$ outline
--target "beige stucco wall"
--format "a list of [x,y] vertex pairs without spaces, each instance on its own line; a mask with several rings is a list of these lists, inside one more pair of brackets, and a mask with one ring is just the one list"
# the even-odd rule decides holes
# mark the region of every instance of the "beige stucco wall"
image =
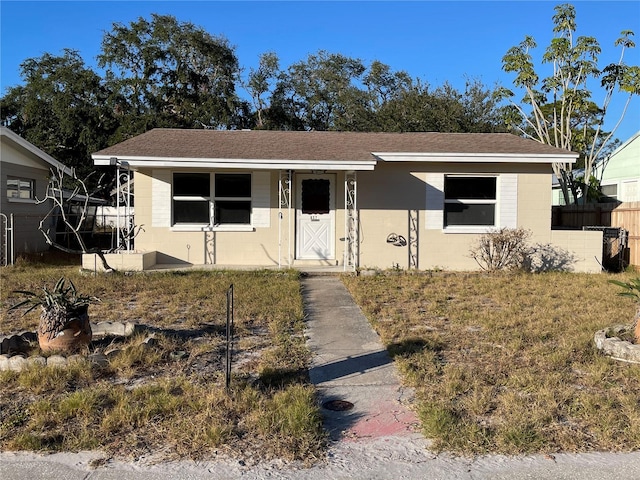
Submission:
[[[156,251],[143,253],[128,252],[104,254],[105,261],[107,262],[108,266],[117,271],[141,271],[146,270],[152,267],[156,264]],[[95,254],[82,254],[82,268],[89,270],[100,271],[104,271],[105,269],[101,259]]]
[[[441,228],[436,229],[428,228],[427,216],[430,210],[442,209],[441,205],[427,205],[427,175],[435,173],[444,174],[487,174],[518,173],[518,201],[517,210],[518,226],[532,230],[536,239],[549,240],[551,214],[550,197],[541,193],[549,190],[551,182],[548,165],[519,166],[515,171],[512,164],[424,164],[420,170],[416,169],[419,164],[406,164],[378,164],[374,172],[360,173],[358,177],[358,195],[362,228],[362,238],[360,263],[361,267],[410,268],[410,245],[402,247],[387,243],[388,236],[393,233],[404,236],[409,245],[411,238],[417,240],[417,261],[419,269],[430,269],[473,270],[479,268],[469,254],[472,244],[478,237],[478,233],[456,233],[446,232]],[[417,210],[417,229],[412,232],[410,222]]]
[[[409,267],[410,215],[411,211],[419,210],[418,223],[419,241],[423,242],[421,237],[424,232],[424,215],[426,186],[423,174],[414,172],[403,165],[379,163],[374,172],[359,172],[357,178],[357,200],[360,223],[360,244],[359,248],[360,258],[359,266],[365,268],[371,267],[386,268],[400,267],[404,269]],[[404,247],[387,242],[389,235],[403,236],[407,243]]]
[[552,230],[549,244],[554,247],[553,252],[557,257],[551,256],[549,261],[553,266],[553,262],[557,263],[565,262],[567,271],[578,272],[597,273],[601,272],[601,268],[603,243],[603,236],[602,232],[594,231]]
[[144,229],[135,240],[136,251],[157,251],[157,263],[178,263],[232,265],[248,265],[269,266],[278,265],[279,251],[282,256],[281,262],[286,263],[288,235],[288,216],[285,212],[282,221],[282,236],[280,244],[285,246],[278,249],[278,200],[277,173],[271,173],[270,203],[271,207],[270,217],[270,227],[257,227],[252,231],[182,231],[169,227],[153,227],[153,208],[160,208],[152,202],[151,170],[143,170],[135,172],[136,197],[135,216],[135,223]]
[[[549,165],[467,164],[428,164],[418,172],[413,164],[378,164],[374,172],[358,173],[358,197],[361,225],[360,266],[364,268],[372,267],[387,268],[399,267],[405,269],[412,265],[410,253],[417,253],[418,269],[475,270],[480,268],[469,253],[480,234],[476,233],[450,233],[440,229],[427,228],[427,216],[430,210],[440,206],[428,205],[425,193],[427,176],[432,173],[453,174],[498,174],[517,173],[517,226],[531,231],[530,244],[548,257],[554,251],[559,257],[572,261],[555,266],[572,271],[598,271],[602,248],[601,235],[597,232],[556,232],[551,230],[551,178]],[[407,246],[396,246],[386,241],[391,232],[404,236],[407,241]],[[418,227],[413,233],[410,226],[411,212],[418,210]],[[418,247],[412,249],[410,245],[412,238],[417,241]]]
[[[379,162],[374,171],[357,172],[357,201],[359,220],[359,268],[409,268],[417,262],[418,269],[477,270],[478,266],[468,252],[480,233],[449,233],[428,223],[428,216],[443,205],[427,205],[427,179],[434,174],[512,174],[517,174],[517,203],[512,209],[517,218],[517,226],[532,231],[531,243],[547,246],[557,244],[558,248],[572,252],[565,257],[576,261],[565,269],[577,271],[595,271],[591,258],[598,258],[602,246],[597,232],[574,232],[570,235],[551,231],[550,165],[538,164],[523,165],[497,164],[390,163]],[[136,240],[136,250],[141,251],[157,251],[157,263],[186,263],[198,264],[275,266],[279,263],[286,266],[293,261],[287,254],[295,255],[295,210],[283,210],[279,219],[278,172],[270,173],[270,227],[257,227],[250,231],[182,232],[170,227],[153,227],[152,209],[159,207],[153,203],[151,171],[142,170],[135,173],[136,197],[136,223],[144,228]],[[344,173],[336,172],[335,258],[327,263],[342,265],[345,245],[344,208]],[[392,234],[405,239],[407,244],[394,244],[387,241]],[[295,190],[291,196],[295,203]]]

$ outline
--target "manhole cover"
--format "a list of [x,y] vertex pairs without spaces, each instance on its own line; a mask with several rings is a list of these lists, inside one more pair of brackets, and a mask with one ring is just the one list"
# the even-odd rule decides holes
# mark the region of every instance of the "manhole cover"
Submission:
[[350,402],[342,400],[332,400],[326,402],[322,405],[325,409],[333,411],[343,411],[350,410],[354,405]]

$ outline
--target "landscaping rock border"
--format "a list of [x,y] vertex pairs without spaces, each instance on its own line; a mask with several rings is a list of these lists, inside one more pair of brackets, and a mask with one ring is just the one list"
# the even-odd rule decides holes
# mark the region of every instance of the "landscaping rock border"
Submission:
[[[10,370],[18,372],[32,365],[64,367],[72,363],[86,360],[99,366],[107,366],[110,359],[123,349],[115,348],[105,353],[93,353],[85,356],[76,354],[66,357],[62,355],[52,355],[48,357],[38,356],[27,356],[27,352],[37,343],[37,334],[33,332],[23,332],[9,336],[0,337],[0,371]],[[109,335],[121,337],[127,337],[144,329],[141,325],[130,322],[99,322],[91,325],[93,337],[101,337]],[[141,344],[150,347],[154,345],[156,341],[153,335],[149,335]]]
[[640,344],[633,344],[618,337],[618,335],[634,330],[632,325],[617,325],[609,328],[597,331],[594,336],[594,341],[597,348],[613,359],[630,363],[640,364]]

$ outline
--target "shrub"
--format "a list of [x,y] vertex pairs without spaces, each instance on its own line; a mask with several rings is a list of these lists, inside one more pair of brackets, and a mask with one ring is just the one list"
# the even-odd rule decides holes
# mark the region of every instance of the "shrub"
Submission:
[[528,245],[528,240],[532,232],[522,228],[513,229],[509,228],[502,228],[497,231],[487,233],[481,236],[470,251],[471,256],[484,271],[492,272],[501,270],[512,269],[522,269],[528,267],[531,249]]

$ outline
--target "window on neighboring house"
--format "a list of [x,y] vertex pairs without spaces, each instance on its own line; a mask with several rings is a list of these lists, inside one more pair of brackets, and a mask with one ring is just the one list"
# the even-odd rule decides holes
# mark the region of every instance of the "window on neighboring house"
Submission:
[[251,174],[239,174],[223,173],[221,174],[215,174],[214,225],[237,224],[251,224]]
[[211,194],[210,175],[207,173],[173,173],[173,224],[210,224],[210,206]]
[[617,201],[617,184],[613,184],[609,185],[601,185],[601,191],[604,197],[606,197],[601,200],[604,202],[613,202]]
[[7,177],[7,197],[13,199],[20,199],[31,200],[35,199],[35,180],[15,177]]
[[444,212],[444,227],[485,226],[495,226],[496,222],[497,188],[497,178],[489,176],[472,177],[468,176],[445,176],[444,183],[444,195],[445,199]]
[[[211,175],[207,173],[173,173],[173,224],[236,225],[240,224],[249,225],[251,221],[251,174],[217,173],[213,175],[213,186],[211,182]],[[213,187],[214,195],[210,195]]]

